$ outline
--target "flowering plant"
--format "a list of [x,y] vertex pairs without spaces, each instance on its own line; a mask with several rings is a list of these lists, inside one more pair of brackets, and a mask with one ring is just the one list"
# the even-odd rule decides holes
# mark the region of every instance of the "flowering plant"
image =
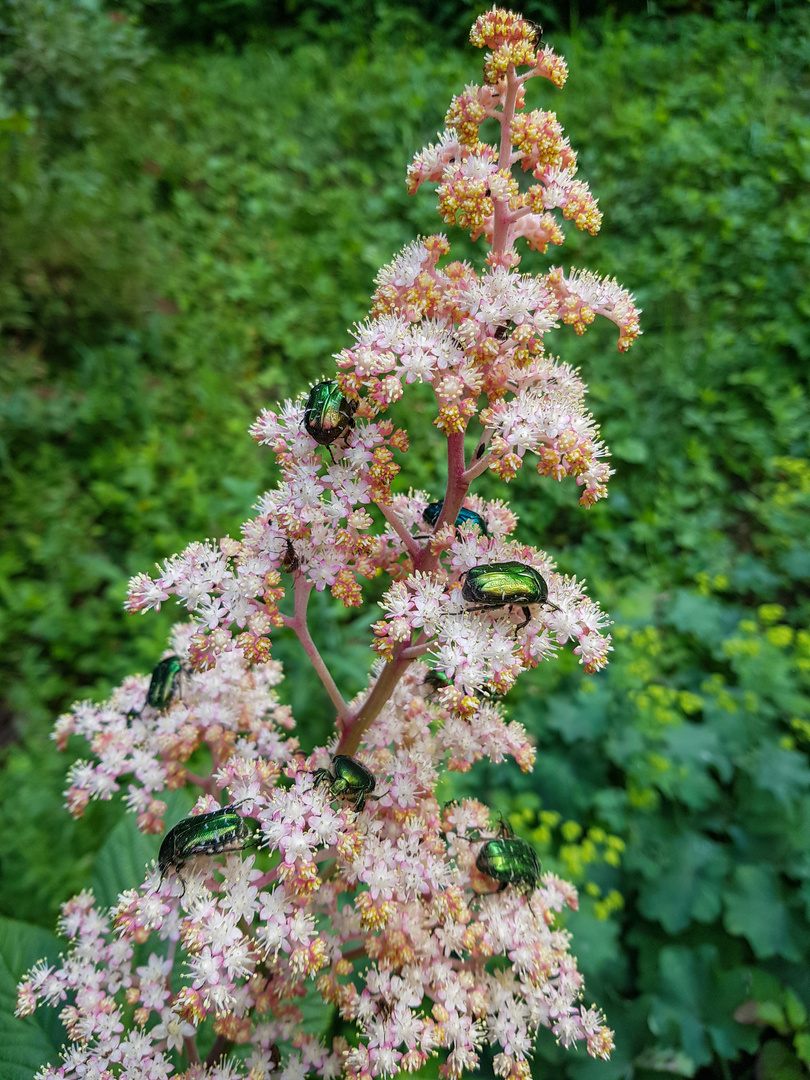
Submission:
[[[582,1005],[582,981],[556,914],[578,903],[574,886],[541,869],[534,851],[474,798],[440,806],[435,791],[443,769],[466,771],[483,757],[532,769],[531,739],[497,701],[521,674],[569,642],[588,673],[604,667],[611,646],[604,615],[574,578],[558,574],[548,554],[513,537],[518,520],[505,504],[470,495],[471,483],[487,470],[509,482],[531,452],[542,476],[575,477],[585,506],[604,496],[610,472],[579,374],[547,353],[544,337],[564,321],[581,334],[599,313],[616,322],[622,350],[638,336],[638,314],[629,293],[588,273],[519,274],[518,240],[541,253],[564,239],[554,212],[595,234],[601,217],[553,112],[526,110],[525,83],[539,75],[562,87],[567,71],[531,22],[494,8],[476,20],[470,40],[487,50],[483,86],[470,85],[451,103],[443,136],[416,156],[408,174],[409,191],[436,181],[442,218],[488,243],[485,270],[450,260],[444,235],[417,240],[380,272],[370,317],[355,330],[355,344],[337,355],[338,376],[257,419],[251,434],[274,451],[283,476],[237,539],[192,544],[152,578],[140,574],[131,584],[128,609],[143,612],[175,596],[194,618],[174,630],[168,657],[151,677],[131,677],[102,705],[80,703],[58,721],[55,736],[61,748],[72,734],[87,738],[94,756],[73,766],[66,803],[80,817],[90,798],[108,799],[126,783],[126,800],[145,834],[165,831],[165,790],[196,786],[199,796],[192,817],[166,834],[157,865],[105,915],[86,892],[65,904],[61,928],[73,945],[58,967],[40,962],[20,984],[18,1014],[27,1015],[41,1003],[59,1005],[71,1041],[61,1065],[40,1071],[44,1077],[265,1077],[371,1077],[418,1069],[439,1053],[443,1077],[476,1068],[484,1044],[494,1047],[494,1070],[502,1077],[526,1077],[535,1033],[546,1025],[565,1047],[583,1041],[592,1056],[607,1058],[613,1039],[599,1010]],[[378,656],[365,691],[347,703],[313,642],[306,619],[310,593],[328,588],[347,608],[361,604],[361,578],[390,577],[374,639]],[[413,382],[430,383],[447,446],[447,484],[441,502],[421,491],[391,492],[409,436],[385,414]],[[290,711],[274,694],[282,672],[270,655],[272,635],[284,626],[295,633],[334,704],[337,725],[331,744],[302,755]],[[301,1030],[300,999],[317,992],[348,1023],[326,1044]],[[479,128],[488,119],[499,125],[499,145],[481,142]],[[512,171],[519,165],[534,181],[522,189]],[[464,439],[475,417],[480,425],[469,453]]]

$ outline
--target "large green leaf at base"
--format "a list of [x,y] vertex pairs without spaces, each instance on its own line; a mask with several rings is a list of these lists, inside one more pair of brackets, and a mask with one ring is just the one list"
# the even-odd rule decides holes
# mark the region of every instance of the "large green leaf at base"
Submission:
[[64,1040],[65,1035],[54,1008],[41,1008],[31,1017],[21,1018],[14,1016],[17,998],[17,984],[27,971],[39,960],[45,957],[55,961],[62,943],[52,934],[40,928],[15,920],[0,917],[0,1076],[5,1080],[29,1080],[39,1068],[49,1063],[56,1064],[59,1059],[59,1048]]

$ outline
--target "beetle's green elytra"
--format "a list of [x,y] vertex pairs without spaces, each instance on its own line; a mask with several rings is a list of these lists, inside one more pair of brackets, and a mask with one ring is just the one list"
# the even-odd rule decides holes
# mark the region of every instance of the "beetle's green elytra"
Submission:
[[367,798],[379,798],[371,794],[376,786],[375,777],[368,768],[350,756],[337,754],[332,759],[332,770],[320,769],[314,771],[314,786],[326,783],[332,797],[343,797],[354,802],[354,810],[359,813],[364,809]]
[[431,687],[428,695],[430,695],[453,685],[452,681],[447,678],[443,673],[435,669],[429,669],[424,679],[424,685]]
[[328,446],[347,433],[354,425],[354,416],[357,406],[343,395],[335,379],[314,384],[311,390],[304,409],[304,427],[308,434],[320,445]]
[[168,832],[161,845],[158,858],[158,867],[162,879],[171,866],[179,873],[189,859],[199,855],[209,855],[238,851],[258,845],[260,841],[258,820],[248,817],[242,817],[232,804],[215,811],[185,818]]
[[160,661],[153,670],[146,698],[146,705],[163,712],[168,710],[178,692],[183,666],[179,658],[174,654]]
[[467,571],[462,589],[462,598],[479,606],[469,610],[479,611],[514,605],[521,605],[525,618],[518,628],[528,625],[531,615],[528,604],[548,604],[548,584],[535,567],[515,561],[507,561],[477,566]]
[[508,833],[485,842],[478,853],[475,865],[481,873],[501,883],[499,891],[511,884],[531,890],[537,887],[540,881],[541,871],[541,863],[533,847],[525,841]]
[[[465,524],[475,524],[484,536],[489,535],[486,524],[481,516],[475,511],[465,508],[461,508],[455,520],[456,529]],[[435,528],[443,507],[443,500],[428,504],[422,515],[423,520],[430,526]]]

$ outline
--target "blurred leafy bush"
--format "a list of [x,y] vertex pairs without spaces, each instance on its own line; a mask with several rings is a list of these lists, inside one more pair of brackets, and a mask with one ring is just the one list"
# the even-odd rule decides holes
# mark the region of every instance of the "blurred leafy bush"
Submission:
[[[792,1080],[808,1070],[810,912],[808,546],[808,328],[810,127],[807,14],[789,7],[774,27],[734,18],[594,23],[558,46],[573,75],[564,94],[541,102],[557,109],[607,217],[600,241],[572,237],[565,259],[615,275],[639,294],[646,332],[633,355],[619,356],[611,333],[566,338],[564,359],[581,363],[617,469],[609,501],[584,514],[571,488],[520,477],[512,492],[525,536],[540,537],[566,570],[583,576],[616,620],[616,651],[607,673],[582,682],[574,666],[555,665],[507,702],[538,738],[538,768],[527,779],[499,769],[458,778],[448,797],[485,786],[549,866],[577,880],[583,892],[576,930],[589,987],[617,1026],[617,1051],[610,1065],[560,1059],[544,1042],[538,1069],[579,1080],[671,1075]],[[1,774],[3,912],[51,926],[55,902],[90,879],[94,851],[116,823],[117,809],[102,805],[75,827],[57,811],[66,764],[36,739],[55,710],[156,662],[172,612],[136,621],[119,613],[126,578],[198,537],[234,532],[269,476],[245,429],[263,403],[296,392],[328,368],[352,321],[364,315],[376,268],[413,235],[436,230],[429,196],[409,201],[402,180],[404,162],[439,128],[447,98],[469,74],[469,54],[423,50],[414,21],[390,45],[372,31],[359,51],[311,30],[305,44],[280,36],[285,54],[258,47],[172,59],[148,55],[140,30],[89,5],[54,5],[64,18],[89,19],[93,55],[83,67],[58,56],[59,35],[43,38],[41,72],[25,81],[19,50],[37,51],[34,32],[4,38],[0,168],[2,330],[0,466],[0,669],[6,684],[3,718],[27,722],[28,745],[9,754]],[[350,621],[325,602],[317,621],[340,682],[352,693],[366,675],[366,612]],[[296,649],[281,647],[289,693],[306,739],[328,706],[296,672]],[[402,481],[438,492],[443,462],[428,458]]]

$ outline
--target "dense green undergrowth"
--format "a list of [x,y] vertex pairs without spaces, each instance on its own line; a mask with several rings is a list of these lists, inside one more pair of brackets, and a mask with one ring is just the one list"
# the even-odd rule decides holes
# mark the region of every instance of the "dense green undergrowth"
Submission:
[[[624,357],[607,327],[564,338],[563,358],[581,365],[617,471],[608,502],[583,512],[570,485],[552,486],[525,469],[511,490],[524,534],[581,576],[616,620],[613,661],[604,675],[583,680],[572,662],[549,665],[507,702],[538,739],[538,764],[532,777],[477,766],[453,791],[485,787],[545,860],[581,885],[582,910],[571,922],[589,989],[617,1029],[617,1050],[610,1065],[560,1055],[541,1039],[535,1075],[607,1080],[671,1075],[789,1080],[805,1075],[810,1059],[810,928],[810,638],[808,634],[808,330],[810,123],[806,18],[768,27],[739,20],[605,23],[552,42],[568,59],[572,78],[561,95],[547,87],[540,105],[557,109],[606,217],[600,239],[572,236],[562,259],[619,277],[644,307],[644,338]],[[127,579],[195,539],[237,531],[272,474],[245,430],[263,405],[294,393],[328,369],[352,322],[364,316],[377,268],[418,233],[438,231],[429,193],[408,199],[402,177],[409,157],[440,128],[448,96],[470,78],[472,53],[429,47],[429,27],[391,45],[376,37],[338,63],[325,43],[173,57],[156,54],[136,26],[82,8],[31,0],[24,33],[6,39],[0,138],[0,472],[1,722],[12,745],[0,773],[3,836],[0,912],[51,928],[58,902],[93,879],[96,853],[121,816],[117,805],[96,806],[76,825],[59,809],[66,763],[45,740],[53,715],[78,696],[101,696],[127,673],[153,667],[174,612],[132,619],[120,611]],[[347,616],[325,600],[317,609],[317,636],[348,694],[365,681],[370,608]],[[305,743],[316,743],[329,705],[305,676],[294,643],[282,641],[278,653]],[[402,484],[440,492],[442,460],[423,457],[403,470]],[[408,417],[421,445],[428,446],[428,415]]]

